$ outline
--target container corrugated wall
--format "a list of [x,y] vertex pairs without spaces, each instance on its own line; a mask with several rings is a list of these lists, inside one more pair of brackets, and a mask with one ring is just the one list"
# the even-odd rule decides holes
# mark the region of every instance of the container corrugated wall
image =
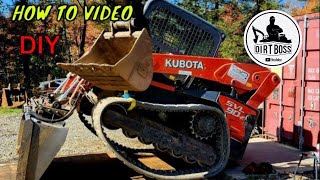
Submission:
[[320,52],[319,43],[319,13],[314,13],[303,16],[295,17],[301,29],[303,40],[302,47],[296,59],[289,64],[280,69],[272,70],[278,72],[281,78],[282,76],[282,81],[279,85],[267,99],[265,103],[265,109],[264,132],[269,135],[274,137],[279,141],[286,141],[292,144],[299,146],[299,148],[305,147],[315,147],[320,141],[320,122],[319,118],[320,114],[319,88],[320,84],[319,65],[319,56]]

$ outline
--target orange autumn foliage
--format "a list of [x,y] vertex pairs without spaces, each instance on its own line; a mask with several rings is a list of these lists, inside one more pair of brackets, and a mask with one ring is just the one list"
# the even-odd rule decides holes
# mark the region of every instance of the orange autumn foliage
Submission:
[[312,13],[319,12],[319,0],[308,0],[304,6],[300,8],[296,8],[296,7],[292,9],[292,15],[296,16],[301,15],[308,14]]

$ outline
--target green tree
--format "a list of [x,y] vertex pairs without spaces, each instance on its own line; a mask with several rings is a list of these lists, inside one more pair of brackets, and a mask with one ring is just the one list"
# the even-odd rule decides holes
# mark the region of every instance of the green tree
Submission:
[[275,0],[242,0],[238,1],[232,0],[183,0],[179,5],[185,9],[191,12],[196,14],[216,26],[225,33],[227,37],[221,45],[218,54],[219,57],[231,58],[237,61],[242,62],[252,62],[245,50],[243,43],[243,36],[245,29],[246,25],[252,17],[262,11],[270,9],[281,9],[282,7],[280,2]]

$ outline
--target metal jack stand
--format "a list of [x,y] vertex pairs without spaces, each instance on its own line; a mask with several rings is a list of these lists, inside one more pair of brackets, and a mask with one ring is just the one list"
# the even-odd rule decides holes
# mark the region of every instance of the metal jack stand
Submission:
[[295,180],[295,177],[298,170],[300,166],[301,162],[302,161],[304,156],[309,158],[313,158],[314,159],[313,170],[314,179],[317,180],[318,180],[318,171],[319,165],[320,161],[319,163],[319,158],[316,153],[317,152],[311,152],[310,154],[304,153],[303,152],[300,156],[300,160],[296,169],[294,173],[294,180]]

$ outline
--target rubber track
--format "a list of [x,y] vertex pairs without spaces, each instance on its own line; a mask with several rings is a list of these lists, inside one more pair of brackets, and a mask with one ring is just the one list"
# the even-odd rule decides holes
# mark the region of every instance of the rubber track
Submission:
[[[129,167],[136,171],[149,177],[160,179],[196,179],[203,178],[207,174],[215,175],[223,170],[228,160],[229,154],[229,131],[225,121],[224,137],[222,137],[225,142],[226,146],[223,151],[224,156],[216,168],[202,167],[198,166],[197,168],[182,170],[155,170],[147,167],[130,155],[138,151],[137,149],[128,148],[121,145],[108,138],[106,133],[101,125],[101,115],[104,109],[109,105],[116,103],[122,104],[131,102],[127,99],[114,97],[110,97],[105,99],[100,100],[97,104],[93,109],[93,120],[94,132],[90,123],[86,122],[85,117],[84,119],[80,117],[81,121],[85,123],[86,127],[92,131],[93,133],[96,132],[97,136],[104,141],[105,144],[114,152],[118,159],[122,161]],[[137,108],[153,111],[179,112],[202,111],[212,111],[213,107],[208,106],[200,104],[163,105],[144,102],[137,101]]]

